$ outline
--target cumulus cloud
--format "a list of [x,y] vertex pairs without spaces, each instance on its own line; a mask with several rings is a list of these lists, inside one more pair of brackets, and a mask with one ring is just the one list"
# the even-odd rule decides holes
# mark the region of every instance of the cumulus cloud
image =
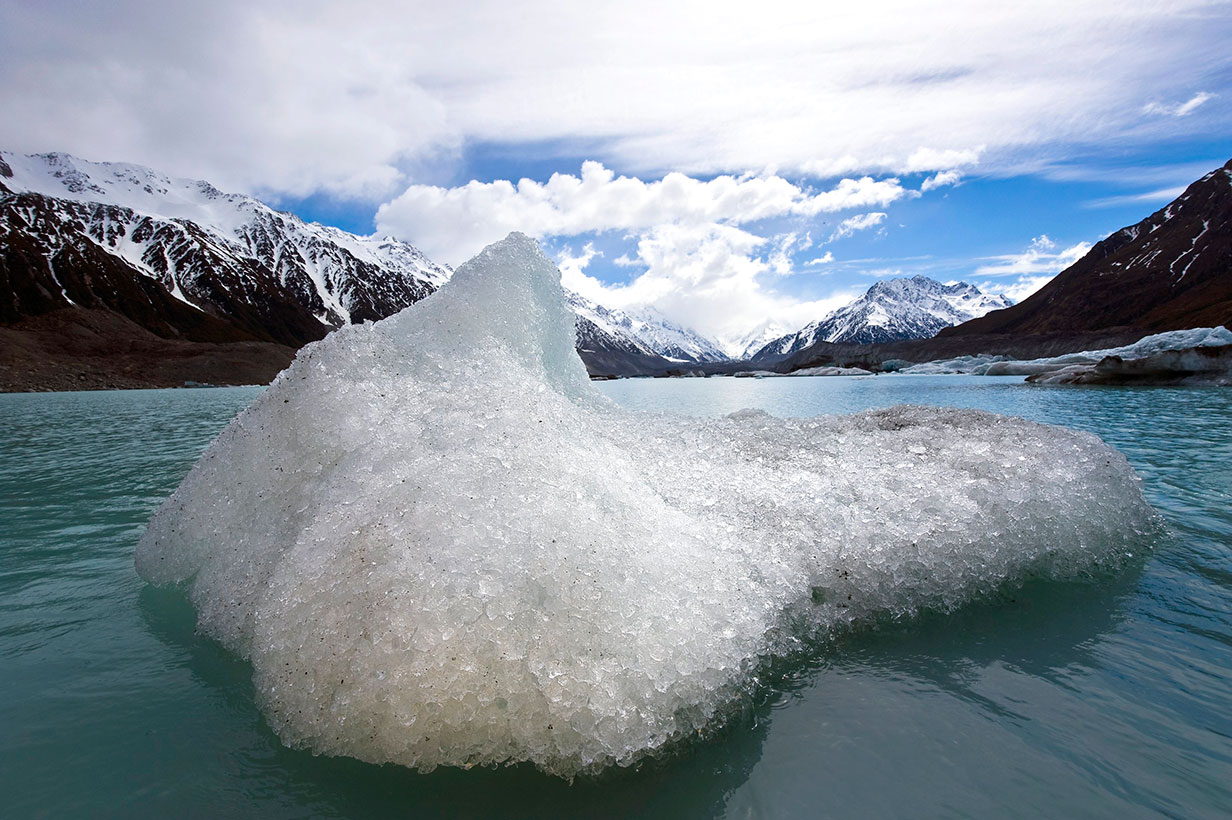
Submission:
[[938,188],[957,184],[962,178],[962,173],[954,169],[949,171],[939,172],[925,179],[921,185],[920,192],[926,192]]
[[602,252],[597,250],[592,242],[587,242],[577,254],[567,247],[558,252],[556,261],[562,275],[561,282],[564,287],[592,300],[598,299],[601,294],[596,281],[584,273],[585,269],[594,258],[603,256]]
[[862,231],[882,224],[887,216],[886,212],[870,212],[853,216],[843,220],[830,236],[829,241],[833,242],[851,235],[858,231]]
[[668,224],[697,226],[719,224],[745,225],[776,217],[806,217],[853,208],[886,205],[910,194],[897,179],[847,178],[824,190],[812,190],[777,176],[718,176],[706,181],[675,172],[649,183],[636,177],[618,176],[599,162],[586,161],[579,175],[556,173],[546,182],[497,180],[485,183],[475,181],[453,188],[415,184],[377,211],[378,232],[402,236],[434,257],[456,264],[514,229],[539,237],[568,236],[613,230],[642,231]]
[[842,289],[819,299],[801,299],[777,292],[767,280],[776,278],[775,253],[795,241],[790,234],[767,239],[732,225],[702,223],[660,225],[642,234],[637,241],[637,262],[643,269],[628,284],[610,285],[590,276],[576,266],[577,260],[594,258],[585,247],[580,253],[568,251],[559,256],[570,269],[563,272],[562,283],[589,298],[616,308],[637,308],[652,304],[662,315],[710,335],[722,344],[733,346],[751,327],[770,319],[785,327],[800,327],[853,300],[858,294],[857,289]]
[[[653,306],[669,318],[724,340],[734,338],[770,315],[783,324],[804,324],[816,318],[815,310],[830,309],[833,299],[800,302],[777,293],[773,280],[801,271],[792,259],[815,244],[809,231],[764,231],[767,220],[804,220],[849,209],[886,205],[917,193],[903,187],[898,178],[846,178],[824,188],[813,188],[773,175],[721,175],[705,180],[674,172],[652,181],[617,174],[597,161],[586,161],[577,175],[556,173],[543,183],[535,180],[476,182],[451,188],[415,184],[377,212],[378,231],[405,237],[433,257],[457,263],[513,229],[542,238],[568,241],[593,234],[615,234],[633,243],[637,250],[614,259],[615,266],[636,270],[629,282],[611,287],[585,272],[597,253],[592,243],[560,254],[564,285],[593,300],[617,307]],[[843,236],[881,224],[887,213],[870,211],[844,220],[837,229]]]
[[998,284],[986,282],[977,287],[987,293],[999,293],[1016,303],[1028,298],[1054,278],[1053,274],[1034,276],[1022,276],[1015,281],[1007,285],[1003,283]]
[[810,267],[827,265],[834,262],[835,258],[832,252],[828,251],[820,257],[816,257],[805,262],[804,265]]
[[989,257],[985,263],[976,268],[974,275],[988,277],[1015,277],[1014,281],[997,283],[985,282],[977,287],[988,292],[999,292],[1016,301],[1020,301],[1033,293],[1053,278],[1058,273],[1073,264],[1089,252],[1092,246],[1089,242],[1082,241],[1059,250],[1056,242],[1045,234],[1034,238],[1027,249],[1021,252]]
[[1149,103],[1143,107],[1143,113],[1175,117],[1183,117],[1192,113],[1199,107],[1214,97],[1216,95],[1206,92],[1199,92],[1186,101],[1181,103],[1170,105],[1154,102]]

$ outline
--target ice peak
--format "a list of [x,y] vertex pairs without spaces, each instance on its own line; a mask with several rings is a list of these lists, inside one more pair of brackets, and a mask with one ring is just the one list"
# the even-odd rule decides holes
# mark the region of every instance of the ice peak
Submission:
[[[539,371],[559,390],[573,397],[590,392],[589,378],[575,351],[575,314],[568,306],[560,281],[560,272],[534,239],[518,231],[488,246],[458,268],[431,304],[438,309],[434,318],[450,357],[475,360],[468,364],[480,371],[494,362],[512,354],[519,366]],[[453,304],[443,309],[444,299]]]

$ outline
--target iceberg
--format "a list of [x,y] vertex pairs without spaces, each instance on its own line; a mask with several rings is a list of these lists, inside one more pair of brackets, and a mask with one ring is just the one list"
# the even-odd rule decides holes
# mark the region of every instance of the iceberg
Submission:
[[758,673],[770,659],[818,651],[817,641],[860,622],[949,608],[1031,577],[1070,578],[1121,564],[1158,527],[1132,467],[1093,435],[975,411],[902,406],[845,417],[780,419],[748,409],[714,421],[624,410],[595,390],[573,348],[573,326],[555,268],[532,239],[514,233],[464,264],[438,292],[384,322],[342,328],[301,351],[292,365],[222,432],[151,521],[136,550],[136,570],[151,584],[181,584],[197,610],[199,630],[250,661],[258,704],[281,740],[296,748],[419,769],[527,762],[566,779],[658,756],[721,725],[758,687]]

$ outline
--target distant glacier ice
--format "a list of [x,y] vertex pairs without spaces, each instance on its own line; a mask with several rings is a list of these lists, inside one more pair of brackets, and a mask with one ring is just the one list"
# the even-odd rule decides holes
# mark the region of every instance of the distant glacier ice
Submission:
[[1052,357],[1024,360],[1017,360],[1004,356],[982,355],[968,355],[946,360],[939,360],[903,367],[896,372],[905,374],[924,375],[942,374],[1001,375],[1017,375],[1026,376],[1045,373],[1076,365],[1094,365],[1106,357],[1115,356],[1129,360],[1146,358],[1160,353],[1207,347],[1219,347],[1232,345],[1232,332],[1221,326],[1213,328],[1197,328],[1164,332],[1145,337],[1134,343],[1120,347],[1071,353]]
[[756,686],[755,675],[767,658],[792,654],[852,622],[952,607],[1027,576],[1071,577],[1123,561],[1157,526],[1127,460],[1092,435],[974,411],[901,407],[850,416],[784,420],[753,410],[709,421],[623,410],[596,392],[573,348],[573,317],[563,301],[557,270],[532,240],[515,233],[464,264],[441,290],[387,321],[341,329],[301,351],[293,365],[220,435],[152,520],[136,551],[137,569],[151,583],[182,583],[197,608],[201,630],[251,661],[258,702],[281,739],[297,748],[427,769],[527,761],[564,778],[635,762],[717,725]]

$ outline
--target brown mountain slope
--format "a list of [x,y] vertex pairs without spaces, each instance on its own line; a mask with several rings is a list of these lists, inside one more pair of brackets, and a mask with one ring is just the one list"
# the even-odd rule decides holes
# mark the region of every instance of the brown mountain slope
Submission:
[[0,392],[43,390],[71,390],[176,387],[192,382],[215,384],[266,384],[294,358],[295,350],[288,346],[264,341],[237,341],[225,343],[162,338],[126,317],[106,308],[65,307],[0,325]]
[[1023,334],[1096,331],[1116,327],[1137,327],[1151,332],[1218,325],[1232,326],[1232,161],[1195,182],[1174,202],[1137,224],[1118,231],[1094,246],[1090,252],[1022,303],[940,332],[938,338],[991,334]]

